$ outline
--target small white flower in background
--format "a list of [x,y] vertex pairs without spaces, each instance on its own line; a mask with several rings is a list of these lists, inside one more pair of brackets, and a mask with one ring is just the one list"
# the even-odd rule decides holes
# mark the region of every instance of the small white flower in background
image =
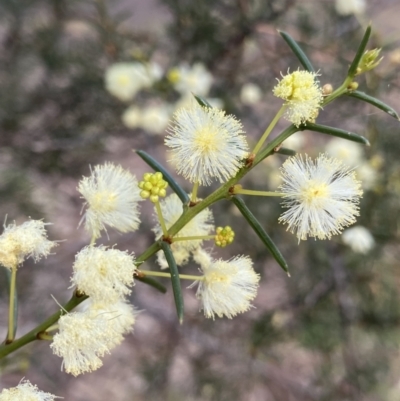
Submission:
[[76,256],[73,266],[73,275],[70,280],[80,291],[91,297],[92,301],[101,301],[110,303],[114,303],[123,298],[131,293],[130,288],[134,283],[133,275],[136,269],[133,256],[125,252],[115,249],[103,247],[86,246]]
[[294,72],[281,77],[282,78],[274,88],[272,94],[286,101],[284,104],[287,108],[285,114],[286,118],[297,127],[306,122],[314,122],[318,115],[321,104],[323,99],[322,90],[316,80],[318,74],[306,71],[296,71]]
[[297,151],[303,147],[305,142],[304,140],[304,136],[303,135],[299,135],[293,134],[295,135],[292,135],[283,142],[282,145],[284,147],[292,149]]
[[242,165],[242,161],[248,154],[248,146],[241,123],[233,116],[227,115],[221,110],[202,107],[194,102],[191,108],[178,110],[174,115],[172,124],[168,129],[169,133],[164,143],[171,148],[170,152],[172,156],[170,160],[179,173],[191,182],[203,185],[210,185],[213,179],[217,179],[221,182],[225,182],[233,176]]
[[44,227],[50,223],[45,223],[40,220],[29,220],[18,226],[14,223],[4,227],[4,231],[0,237],[0,264],[9,269],[14,269],[26,259],[30,257],[37,261],[46,256],[49,255],[52,248],[58,244],[47,239],[47,233]]
[[[204,236],[209,235],[214,231],[213,216],[211,211],[207,208],[198,214],[174,236],[174,238],[196,236]],[[179,218],[183,212],[183,206],[181,201],[177,195],[173,193],[160,202],[161,210],[168,230]],[[176,262],[179,267],[187,263],[191,253],[195,252],[201,245],[203,241],[201,240],[191,240],[187,241],[180,241],[171,243],[171,248]],[[158,262],[161,268],[167,268],[168,266],[163,252],[159,251],[157,255]],[[158,239],[162,234],[162,229],[158,221],[157,226],[153,230]]]
[[50,346],[56,355],[63,358],[62,367],[66,372],[76,376],[83,373],[96,370],[101,367],[103,363],[101,358],[117,345],[121,343],[123,339],[123,335],[131,331],[135,320],[136,313],[133,307],[122,302],[109,305],[89,303],[88,308],[83,312],[74,312],[66,314],[60,317],[59,322],[59,332],[54,335],[52,344]]
[[119,63],[115,63],[109,67],[105,74],[105,85],[108,92],[122,101],[131,101],[137,93],[142,89],[152,86],[154,82],[160,78],[162,74],[161,68],[156,63],[151,63],[147,65],[137,62],[123,62]]
[[364,190],[370,190],[374,188],[377,183],[379,179],[380,174],[379,173],[373,165],[368,161],[365,161],[359,165],[356,169],[357,176],[359,177],[362,183],[362,186]]
[[353,14],[362,14],[365,12],[366,6],[365,0],[336,0],[335,5],[336,12],[340,15],[345,16],[347,16]]
[[213,77],[205,67],[202,63],[196,63],[191,68],[188,64],[183,64],[177,67],[170,70],[168,74],[168,78],[173,85],[176,90],[182,94],[191,93],[201,96],[206,96],[209,92],[211,86],[213,82]]
[[375,245],[375,241],[372,235],[368,229],[362,226],[356,226],[351,228],[347,229],[343,232],[342,237],[343,243],[349,246],[354,252],[359,253],[365,254],[369,252]]
[[221,260],[208,260],[203,255],[200,260],[204,262],[201,267],[204,275],[204,279],[196,281],[192,286],[198,284],[196,295],[200,299],[206,318],[225,317],[231,318],[239,313],[245,312],[251,308],[251,302],[256,296],[259,283],[260,277],[253,269],[251,259],[246,256],[237,256],[228,261]]
[[262,98],[263,94],[260,88],[260,87],[255,84],[251,83],[247,83],[242,86],[240,94],[240,99],[242,103],[248,105],[252,105],[260,102]]
[[95,166],[91,176],[83,178],[79,183],[78,190],[86,201],[87,209],[83,218],[85,222],[85,229],[90,232],[95,239],[101,237],[101,231],[106,229],[105,225],[112,227],[123,233],[136,230],[140,224],[138,207],[138,203],[141,199],[137,180],[131,173],[111,163],[105,163],[107,164]]
[[58,397],[54,395],[40,391],[36,385],[32,385],[28,380],[24,380],[19,383],[17,387],[7,389],[3,389],[0,395],[0,401],[54,401],[57,397],[57,399],[61,399],[63,397]]
[[339,138],[334,138],[325,146],[325,152],[330,156],[340,160],[345,164],[352,167],[356,167],[361,164],[364,160],[364,155],[363,150],[361,145],[357,143]]
[[128,128],[132,129],[137,128],[141,126],[142,116],[142,110],[136,106],[132,105],[126,109],[122,115],[122,121],[124,125]]
[[149,133],[160,134],[164,132],[170,120],[171,112],[169,105],[165,103],[166,104],[160,104],[150,105],[143,109],[140,121],[140,127],[149,132]]
[[358,203],[362,195],[361,184],[356,178],[354,172],[343,165],[341,161],[329,158],[322,153],[314,162],[306,154],[305,159],[300,155],[292,156],[283,164],[281,171],[284,183],[278,189],[284,194],[282,206],[289,209],[280,216],[279,221],[288,224],[288,231],[296,234],[299,240],[306,240],[308,236],[320,239],[330,239],[332,235],[340,233],[345,227],[354,223],[359,213]]

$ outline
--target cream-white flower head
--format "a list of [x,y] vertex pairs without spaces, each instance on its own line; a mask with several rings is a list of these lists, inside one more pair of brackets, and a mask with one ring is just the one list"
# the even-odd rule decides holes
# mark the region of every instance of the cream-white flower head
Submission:
[[138,207],[138,203],[141,199],[137,181],[135,176],[125,170],[120,166],[116,166],[111,163],[106,163],[103,165],[98,165],[94,167],[92,173],[89,177],[85,177],[79,182],[78,190],[86,201],[87,209],[83,218],[85,222],[85,229],[95,238],[101,237],[101,231],[106,229],[105,224],[123,233],[136,230],[140,224]]
[[51,394],[40,391],[36,385],[32,385],[28,380],[23,380],[15,387],[7,389],[3,389],[0,395],[0,401],[53,401],[57,398],[62,398]]
[[361,164],[364,160],[364,155],[362,145],[354,142],[345,140],[340,138],[334,138],[330,140],[325,148],[325,152],[330,156],[337,159],[341,160],[345,164],[351,167],[356,167]]
[[206,318],[225,317],[231,318],[239,313],[245,312],[251,308],[251,302],[256,296],[259,283],[260,277],[253,269],[251,259],[247,256],[237,256],[228,261],[221,260],[213,260],[198,254],[196,260],[203,261],[202,268],[204,276],[203,280],[198,280],[193,284],[198,284],[198,289],[196,293],[201,302]]
[[133,275],[136,269],[134,262],[134,257],[126,252],[115,249],[103,247],[86,246],[77,255],[73,267],[73,275],[70,280],[79,290],[90,296],[93,301],[102,302],[114,303],[123,298],[131,293],[130,288],[134,283]]
[[213,77],[202,63],[197,63],[191,66],[184,64],[170,70],[168,74],[168,78],[176,90],[182,94],[193,93],[200,96],[206,96],[208,93],[213,82]]
[[306,122],[314,122],[319,112],[323,98],[322,91],[316,80],[318,74],[306,71],[295,71],[284,76],[273,89],[273,94],[285,101],[284,105],[287,107],[285,117],[297,127]]
[[347,16],[353,14],[360,14],[364,13],[366,8],[366,4],[365,0],[336,0],[335,3],[335,8],[338,14],[343,16]]
[[348,245],[354,252],[364,254],[368,253],[374,246],[375,242],[374,238],[368,229],[362,226],[356,226],[345,230],[342,235],[342,239],[344,244]]
[[202,107],[193,101],[192,107],[179,109],[174,115],[172,123],[168,129],[169,133],[164,143],[170,148],[171,161],[178,172],[191,182],[209,186],[214,178],[224,183],[235,175],[248,153],[248,146],[241,123],[234,116],[226,115],[224,111],[213,108]]
[[53,247],[57,245],[57,243],[47,239],[47,234],[45,228],[47,224],[40,220],[29,220],[18,226],[14,223],[4,227],[3,233],[0,237],[0,264],[9,269],[14,269],[26,259],[30,257],[37,261],[48,255]]
[[330,239],[332,235],[339,234],[345,227],[354,223],[359,213],[358,203],[362,195],[361,184],[356,178],[354,171],[343,165],[341,161],[329,158],[322,154],[314,161],[306,155],[304,159],[301,155],[290,157],[283,165],[281,169],[283,184],[278,188],[284,195],[284,200],[282,204],[288,210],[283,213],[279,219],[280,222],[288,224],[288,230],[296,234],[299,240],[306,240],[308,236],[320,239]]
[[133,99],[137,92],[139,92],[142,88],[149,87],[154,83],[154,81],[160,77],[160,67],[155,64],[146,65],[136,62],[124,62],[120,63],[115,63],[108,68],[105,75],[105,82],[107,91],[122,101],[128,101]]
[[59,328],[59,332],[53,337],[53,341],[50,346],[56,355],[63,358],[62,367],[66,372],[76,376],[83,373],[96,370],[103,365],[101,358],[122,341],[123,335],[130,331],[135,320],[135,311],[132,307],[122,302],[118,302],[107,306],[104,304],[89,304],[89,307],[83,312],[73,312],[61,316],[58,322]]
[[[198,214],[181,229],[174,237],[177,238],[181,237],[204,236],[209,235],[214,231],[213,216],[211,211],[207,208]],[[183,212],[183,204],[177,195],[173,193],[160,202],[161,211],[164,218],[167,229],[168,229],[176,222]],[[190,240],[186,241],[180,241],[171,243],[171,248],[177,265],[180,266],[186,264],[191,254],[197,250],[201,245],[203,241],[201,240]],[[158,262],[161,268],[167,268],[168,266],[163,252],[158,252],[157,255]],[[161,226],[158,221],[156,226],[153,230],[155,233],[157,239],[163,234]],[[157,214],[155,214],[155,218],[157,218]]]

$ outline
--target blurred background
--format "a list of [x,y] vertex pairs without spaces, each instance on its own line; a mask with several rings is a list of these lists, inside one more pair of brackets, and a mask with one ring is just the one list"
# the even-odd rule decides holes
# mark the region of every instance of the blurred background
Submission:
[[[27,261],[17,274],[20,305],[18,335],[24,334],[59,308],[51,295],[61,304],[70,298],[69,279],[75,254],[91,240],[79,225],[82,202],[76,188],[83,175],[90,175],[90,166],[109,161],[119,164],[140,178],[149,168],[132,150],[143,149],[167,166],[167,157],[163,143],[168,120],[176,108],[187,103],[192,91],[240,118],[253,146],[282,104],[271,93],[279,74],[295,70],[301,66],[276,30],[285,30],[300,43],[320,74],[320,81],[337,87],[343,80],[369,20],[374,30],[368,48],[382,47],[383,61],[376,69],[358,78],[359,90],[380,98],[400,112],[400,29],[398,23],[400,5],[397,0],[336,1],[324,0],[201,0],[112,0],[1,0],[0,11],[0,218],[22,223],[29,217],[50,222],[49,239],[61,241],[54,254],[36,264]],[[254,309],[233,319],[207,320],[200,311],[194,289],[185,289],[185,324],[178,325],[171,289],[164,295],[138,282],[130,299],[141,312],[132,334],[104,360],[104,366],[95,372],[75,378],[60,371],[61,359],[53,355],[47,342],[30,344],[0,363],[0,389],[16,386],[23,376],[41,389],[73,401],[102,400],[284,401],[400,400],[400,231],[400,126],[398,120],[354,98],[340,98],[321,112],[317,122],[357,132],[370,140],[370,148],[311,132],[296,132],[284,146],[314,156],[324,151],[352,165],[365,187],[357,230],[327,241],[301,241],[276,222],[282,210],[277,199],[246,197],[246,201],[288,261],[292,278],[288,278],[229,202],[220,202],[213,210],[216,225],[230,225],[237,231],[234,245],[214,252],[216,257],[228,258],[240,254],[249,254],[262,278]],[[152,206],[143,203],[141,230],[124,236],[110,230],[101,242],[140,254],[154,241]],[[244,179],[244,187],[274,191],[280,183],[278,171],[286,156],[273,155]],[[145,66],[146,82],[127,93],[119,90],[114,78],[122,62]],[[0,272],[0,335],[6,336],[8,301],[6,275]],[[193,262],[184,267],[185,273],[197,273],[197,266]],[[276,135],[289,124],[282,120],[272,135]],[[151,258],[146,267],[157,270],[156,258]],[[206,196],[214,187],[201,189],[200,196]],[[191,187],[178,176],[177,180],[189,191]]]

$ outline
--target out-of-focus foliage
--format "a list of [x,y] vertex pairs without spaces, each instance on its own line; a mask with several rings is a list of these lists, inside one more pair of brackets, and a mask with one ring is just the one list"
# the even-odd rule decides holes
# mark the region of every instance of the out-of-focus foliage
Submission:
[[[383,34],[373,19],[384,9],[392,10],[394,20],[399,9],[395,1],[371,1],[364,16],[337,16],[333,2],[281,0],[214,1],[168,0],[149,2],[109,1],[23,1],[3,0],[0,4],[0,177],[1,217],[8,213],[11,219],[24,215],[52,220],[55,238],[68,238],[68,245],[61,243],[58,252],[65,257],[62,266],[47,260],[45,267],[23,273],[19,285],[22,332],[42,320],[53,306],[50,300],[37,301],[37,293],[54,294],[67,288],[74,253],[83,247],[84,240],[75,234],[81,205],[75,186],[89,165],[111,159],[142,173],[144,164],[129,149],[142,149],[164,163],[166,159],[162,136],[152,136],[143,129],[127,129],[120,118],[127,106],[104,90],[104,73],[111,64],[122,61],[159,62],[165,72],[155,86],[138,94],[133,104],[144,107],[156,100],[173,103],[180,97],[167,78],[168,71],[182,63],[202,63],[215,78],[209,95],[223,100],[225,109],[239,117],[254,144],[280,106],[270,93],[281,73],[301,67],[276,30],[285,30],[295,37],[320,74],[321,84],[341,84],[364,30],[364,20],[372,19],[373,37],[369,48],[381,47],[384,59],[378,68],[359,78],[359,89],[383,100],[399,111],[399,30]],[[400,353],[399,244],[400,178],[400,126],[397,120],[353,98],[344,98],[322,110],[318,121],[367,136],[372,146],[360,150],[359,176],[366,184],[358,223],[370,230],[375,240],[375,247],[365,254],[356,253],[336,236],[332,241],[304,241],[300,243],[276,222],[281,211],[278,201],[247,197],[246,204],[263,225],[289,263],[291,278],[287,278],[253,232],[245,230],[243,220],[229,203],[218,204],[213,213],[219,226],[230,225],[237,232],[233,248],[225,248],[221,255],[250,254],[262,279],[254,310],[233,320],[206,321],[198,312],[192,291],[185,291],[185,324],[180,328],[175,321],[171,290],[166,297],[139,283],[134,289],[135,306],[147,311],[138,316],[136,332],[98,372],[74,379],[59,371],[59,363],[44,344],[22,351],[4,366],[1,385],[9,388],[24,375],[44,389],[74,400],[108,399],[131,400],[255,400],[398,400]],[[246,185],[272,191],[280,184],[276,172],[286,157],[276,154],[248,176]],[[326,148],[330,138],[310,132],[298,132],[286,146],[314,156]],[[108,244],[118,244],[138,253],[152,238],[152,217],[146,209],[140,236],[130,236],[123,242],[112,232]],[[242,87],[250,82],[260,88],[254,103],[241,100]],[[147,7],[148,30],[135,29],[140,7]],[[1,300],[6,304],[5,284],[1,284]],[[167,15],[162,25],[154,29],[160,15]]]

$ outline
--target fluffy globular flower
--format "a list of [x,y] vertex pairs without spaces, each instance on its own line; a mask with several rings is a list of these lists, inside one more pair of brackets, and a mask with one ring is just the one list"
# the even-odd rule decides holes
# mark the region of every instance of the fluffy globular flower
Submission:
[[0,395],[0,401],[53,401],[57,398],[62,398],[51,394],[40,391],[36,385],[32,385],[28,380],[23,380],[15,387],[7,389],[3,389]]
[[141,199],[137,180],[131,173],[123,169],[119,166],[115,166],[111,163],[105,163],[107,164],[95,166],[90,177],[85,177],[79,182],[78,190],[86,201],[87,209],[84,216],[85,224],[85,228],[91,233],[94,238],[99,238],[102,230],[106,229],[105,225],[112,227],[123,233],[136,230],[140,224],[138,208],[138,203]]
[[194,102],[191,108],[181,108],[174,115],[172,125],[168,128],[169,134],[164,143],[171,148],[170,152],[172,156],[171,160],[178,172],[191,182],[198,183],[202,185],[210,185],[213,178],[223,183],[233,176],[242,165],[242,161],[248,154],[248,145],[240,122],[230,115],[225,115],[224,111],[212,108],[202,107]]
[[260,87],[253,83],[247,83],[242,86],[240,94],[240,99],[243,104],[249,105],[253,105],[260,102],[262,98],[263,94],[262,89],[261,91]]
[[373,248],[375,244],[374,238],[368,229],[362,226],[356,226],[351,228],[347,229],[343,232],[342,237],[343,242],[351,248],[354,252],[359,253],[365,254],[369,252]]
[[314,162],[306,154],[305,159],[298,155],[289,158],[283,165],[281,169],[283,184],[279,187],[284,199],[283,206],[289,209],[280,216],[279,221],[288,224],[288,230],[296,234],[299,240],[306,240],[307,236],[325,239],[341,232],[343,228],[354,223],[359,213],[358,203],[362,195],[361,184],[356,178],[354,171],[344,166],[341,161],[329,158],[322,153]]
[[363,150],[361,145],[357,143],[339,138],[334,138],[330,140],[325,149],[326,153],[335,158],[340,159],[344,163],[352,167],[355,167],[362,163],[364,160]]
[[[174,237],[175,238],[183,237],[202,236],[210,235],[214,228],[212,212],[207,208],[198,214],[183,227]],[[168,229],[176,222],[183,212],[183,205],[177,194],[172,194],[160,202],[161,211],[167,228]],[[202,240],[188,240],[186,241],[179,241],[171,243],[171,248],[178,266],[184,265],[188,260],[191,254],[197,250],[202,245]],[[161,268],[167,268],[168,266],[163,252],[158,252],[157,257]],[[159,222],[153,230],[157,238],[161,236],[163,232]]]
[[291,122],[298,127],[302,124],[308,122],[314,122],[318,114],[323,99],[322,90],[316,81],[317,74],[306,71],[295,71],[295,72],[285,75],[278,83],[273,90],[274,95],[284,100],[286,108],[286,118]]
[[343,16],[347,16],[353,14],[361,14],[365,12],[366,6],[365,0],[336,0],[335,4],[335,8],[338,14]]
[[99,247],[87,246],[76,255],[76,259],[73,266],[73,274],[71,281],[76,287],[94,300],[112,303],[116,302],[131,292],[130,288],[134,283],[133,275],[136,269],[133,256],[125,252],[115,249],[108,249],[102,246]]
[[195,63],[191,68],[188,64],[183,64],[176,68],[171,69],[168,74],[168,78],[173,85],[176,90],[182,94],[191,93],[201,96],[206,96],[208,93],[213,81],[213,77],[208,71],[203,64],[199,63]]
[[31,257],[36,261],[40,260],[42,256],[46,257],[50,252],[53,247],[57,245],[56,243],[47,239],[47,234],[45,228],[47,224],[40,220],[29,220],[18,226],[14,223],[4,227],[4,231],[0,238],[0,264],[10,269],[14,269],[26,259]]
[[132,100],[135,95],[143,88],[151,86],[156,79],[160,78],[162,73],[159,66],[155,64],[146,65],[137,62],[125,63],[116,63],[109,67],[105,75],[105,79],[106,89],[114,96],[123,101],[127,101]]
[[110,305],[92,303],[84,312],[74,312],[63,315],[59,320],[59,331],[53,338],[51,346],[54,354],[63,358],[62,367],[66,372],[76,376],[83,373],[96,370],[101,367],[103,363],[101,358],[117,345],[121,343],[124,335],[131,330],[135,319],[135,311],[132,307],[122,302],[118,302]]
[[118,301],[115,303],[111,304],[104,301],[98,302],[93,302],[93,299],[89,299],[86,311],[94,318],[101,316],[104,318],[105,330],[113,333],[113,335],[107,338],[107,345],[110,349],[122,342],[124,335],[131,333],[138,313],[132,305],[124,301]]
[[198,280],[193,284],[198,284],[197,296],[201,301],[205,316],[209,318],[221,317],[225,316],[231,318],[239,313],[249,310],[251,306],[251,301],[256,297],[260,276],[253,270],[251,258],[245,256],[237,256],[228,261],[201,258],[205,263],[202,264],[202,270],[204,275],[202,280]]

